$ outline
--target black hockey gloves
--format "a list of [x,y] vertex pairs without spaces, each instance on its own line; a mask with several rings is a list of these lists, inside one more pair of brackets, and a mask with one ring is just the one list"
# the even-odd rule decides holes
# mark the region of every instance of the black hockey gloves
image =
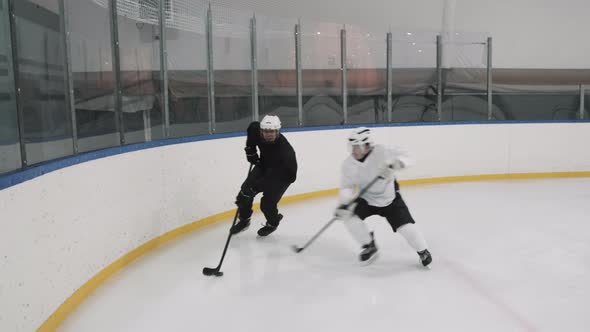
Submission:
[[249,163],[256,165],[258,165],[260,161],[257,151],[255,146],[246,146],[245,149],[246,156]]

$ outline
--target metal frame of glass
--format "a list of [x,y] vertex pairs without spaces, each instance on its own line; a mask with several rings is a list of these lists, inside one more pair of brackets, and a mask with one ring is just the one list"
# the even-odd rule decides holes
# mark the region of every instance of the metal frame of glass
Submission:
[[[109,13],[111,53],[112,58],[114,99],[111,106],[115,113],[116,125],[120,145],[126,144],[122,97],[124,81],[121,65],[121,55],[119,45],[119,27],[118,20],[120,15],[129,15],[124,13],[126,0],[108,0],[104,2]],[[168,56],[166,40],[166,28],[168,24],[176,24],[172,17],[174,14],[172,6],[167,4],[165,0],[159,0],[156,8],[159,64],[161,109],[163,113],[164,138],[170,137],[170,119],[169,100],[174,97],[169,84],[169,79]],[[70,29],[67,12],[66,0],[57,0],[59,5],[59,18],[62,42],[65,48],[64,70],[66,74],[64,89],[67,110],[71,115],[71,123],[74,154],[78,154],[78,131],[76,119],[76,107],[72,61]],[[209,134],[216,134],[215,77],[213,22],[214,18],[210,3],[198,2],[198,6],[207,12],[205,21],[193,22],[206,37],[207,83]],[[23,113],[23,97],[19,88],[19,69],[14,8],[16,0],[3,0],[8,3],[8,8],[10,47],[11,68],[16,98],[16,107],[22,168],[30,165],[27,159],[24,131],[25,117]],[[302,25],[300,19],[293,26],[292,44],[295,50],[294,69],[281,79],[286,80],[291,79],[296,89],[297,113],[297,126],[306,126],[304,112],[307,106],[303,91],[304,87],[302,50],[316,47],[302,42]],[[251,104],[253,120],[259,120],[259,94],[264,93],[264,85],[259,90],[259,77],[256,15],[251,15],[250,24],[250,36]],[[392,31],[383,33],[386,54],[385,73],[385,104],[382,109],[386,114],[386,122],[392,122],[392,114],[396,100],[394,100],[394,71],[393,56],[394,52]],[[436,100],[431,104],[436,106],[436,117],[439,122],[443,119],[443,101],[445,97],[445,71],[443,65],[444,38],[440,35],[436,35],[436,58],[432,58],[433,70],[436,66],[436,74],[432,86]],[[340,30],[340,65],[334,66],[341,71],[341,80],[340,95],[342,102],[343,124],[349,123],[349,106],[347,100],[349,92],[348,79],[354,76],[352,72],[354,67],[348,63],[347,44],[347,30],[345,25]],[[493,91],[492,38],[488,37],[482,44],[485,48],[485,67],[486,72],[485,93],[488,120],[494,120],[494,106]],[[575,110],[577,119],[585,120],[585,86],[579,83],[579,107]],[[232,26],[231,20],[227,25],[230,30]],[[280,86],[273,86],[275,90],[280,90]],[[205,90],[203,77],[203,95]],[[280,99],[280,92],[275,92]],[[319,67],[318,72],[325,70]],[[294,108],[293,98],[291,102]]]

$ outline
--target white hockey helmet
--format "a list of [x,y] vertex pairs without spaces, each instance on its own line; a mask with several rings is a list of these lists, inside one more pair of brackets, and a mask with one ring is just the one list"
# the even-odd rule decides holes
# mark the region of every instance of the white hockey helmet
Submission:
[[349,144],[352,146],[363,146],[368,143],[371,147],[375,144],[374,143],[370,129],[366,127],[358,127],[360,128],[355,128],[350,134],[348,140]]
[[274,115],[265,115],[261,121],[260,124],[260,128],[263,130],[280,130],[281,128],[281,123],[279,117]]

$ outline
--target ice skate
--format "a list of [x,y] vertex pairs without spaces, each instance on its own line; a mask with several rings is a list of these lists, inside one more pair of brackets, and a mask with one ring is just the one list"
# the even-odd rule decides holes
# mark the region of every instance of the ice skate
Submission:
[[263,237],[267,236],[274,232],[277,228],[279,223],[282,219],[283,218],[282,214],[279,214],[276,223],[271,223],[267,221],[267,222],[263,227],[258,230],[258,236]]
[[250,225],[250,218],[243,220],[240,219],[230,230],[230,233],[233,235],[237,234],[244,231],[248,229]]
[[371,237],[371,241],[369,244],[363,245],[363,249],[360,254],[359,257],[361,264],[366,265],[370,264],[371,263],[377,258],[378,254],[378,250],[375,244],[373,233],[373,232],[370,233]]
[[430,253],[427,249],[424,250],[418,253],[421,262],[424,267],[428,267],[428,266],[432,261],[432,257]]

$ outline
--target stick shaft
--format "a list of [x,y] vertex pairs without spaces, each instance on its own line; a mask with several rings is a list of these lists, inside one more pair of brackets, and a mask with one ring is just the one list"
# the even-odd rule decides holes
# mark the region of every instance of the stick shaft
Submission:
[[[303,247],[297,248],[300,249],[298,252],[302,251],[315,241],[332,223],[338,219],[337,217],[334,217],[329,221],[309,240]],[[382,178],[381,176],[377,176],[368,184],[363,188],[362,189],[353,201],[353,202],[361,196],[377,181]],[[346,205],[349,206],[350,204]]]
[[[218,273],[220,269],[224,260],[232,235],[231,229],[233,228],[236,223],[237,218],[238,218],[239,209],[237,209],[231,226],[229,232],[224,248],[220,261],[218,265],[215,269]],[[248,171],[248,175],[252,171],[253,165],[251,163]]]

